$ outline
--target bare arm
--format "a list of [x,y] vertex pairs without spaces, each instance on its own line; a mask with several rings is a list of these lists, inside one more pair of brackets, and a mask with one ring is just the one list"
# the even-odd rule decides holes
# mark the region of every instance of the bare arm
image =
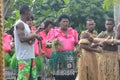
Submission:
[[39,51],[41,54],[41,56],[45,57],[46,53],[42,48],[42,44],[39,40],[38,47],[39,45]]
[[114,39],[113,42],[113,44],[120,45],[120,40],[118,39]]
[[29,42],[29,41],[34,39],[37,38],[39,39],[40,38],[36,35],[38,34],[30,34],[26,36],[24,32],[24,27],[23,23],[19,23],[16,27],[17,33],[19,37],[21,42]]
[[94,48],[87,44],[80,44],[79,47],[89,51],[100,52],[102,51],[97,48]]

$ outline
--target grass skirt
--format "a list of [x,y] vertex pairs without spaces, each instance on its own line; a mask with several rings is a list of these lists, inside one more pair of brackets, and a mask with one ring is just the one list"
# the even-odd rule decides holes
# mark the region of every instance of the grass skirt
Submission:
[[85,51],[87,50],[82,49],[82,55],[78,60],[78,65],[77,63],[78,69],[78,74],[76,80],[98,80],[97,77],[98,79],[97,75],[98,76],[97,72],[98,74],[98,67],[97,60],[95,52]]
[[99,59],[98,63],[99,61],[98,65],[98,69],[99,73],[98,76],[98,80],[119,80],[119,76],[120,78],[119,74],[119,70],[118,59],[118,55],[117,51],[104,51],[102,55],[102,57],[101,55]]
[[60,76],[65,75],[75,75],[75,61],[73,55],[74,53],[71,51],[67,51],[69,52],[62,52],[52,53],[50,59],[50,68],[52,71],[53,75],[62,75]]

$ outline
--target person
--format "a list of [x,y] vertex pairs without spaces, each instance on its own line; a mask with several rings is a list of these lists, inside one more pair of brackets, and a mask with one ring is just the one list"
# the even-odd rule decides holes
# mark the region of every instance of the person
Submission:
[[[22,5],[20,8],[20,19],[17,21],[16,22],[14,28],[14,34],[15,48],[15,52],[17,57],[18,63],[18,75],[17,80],[35,80],[37,79],[36,72],[36,66],[34,58],[35,60],[35,57],[33,45],[34,39],[36,39],[41,40],[41,36],[40,38],[36,33],[31,32],[30,28],[29,27],[27,23],[26,25],[27,17],[28,19],[31,15],[31,13],[29,7],[26,5]],[[32,40],[32,44],[31,42]]]
[[86,32],[90,33],[93,38],[94,36],[94,39],[97,35],[97,31],[95,31],[95,28],[96,24],[94,20],[92,19],[87,19],[86,22],[86,28],[87,28]]
[[78,65],[77,63],[78,69],[78,73],[76,79],[77,80],[98,80],[98,73],[97,75],[98,71],[98,67],[96,53],[100,53],[102,50],[99,46],[95,47],[92,46],[92,43],[94,43],[94,39],[92,35],[91,37],[91,34],[87,32],[82,32],[80,38],[81,36],[79,43],[79,49],[81,49],[81,56],[78,60]]
[[120,22],[116,27],[116,37],[114,38],[119,39],[120,39]]
[[114,44],[118,45],[118,54],[119,58],[118,56],[119,62],[119,69],[120,67],[120,22],[116,27],[116,34],[115,38],[113,42]]
[[28,18],[27,19],[26,23],[29,25],[30,29],[30,30],[35,31],[37,30],[35,26],[33,24],[34,17],[32,16]]
[[[97,37],[98,33],[97,35],[97,31],[95,31],[95,28],[96,24],[94,20],[92,19],[87,19],[86,22],[86,26],[87,30],[81,32],[81,33],[86,32],[89,34],[90,34],[90,35],[93,39]],[[100,44],[98,44],[93,40],[92,46],[98,46]],[[79,55],[79,54],[78,53],[78,55]],[[96,56],[97,56],[97,55],[96,54]]]
[[4,42],[3,47],[5,53],[9,53],[11,51],[11,47],[10,44],[13,40],[13,39],[12,35],[8,34],[9,33],[4,33],[3,38],[3,44]]
[[[93,19],[87,19],[86,22],[86,26],[87,30],[81,32],[80,39],[79,43],[80,42],[78,45],[79,45],[77,48],[77,52],[78,60],[77,64],[78,72],[76,79],[77,80],[86,80],[84,79],[88,77],[86,75],[88,74],[89,75],[88,78],[89,80],[90,78],[91,77],[91,79],[92,80],[92,79],[95,80],[97,79],[97,72],[98,66],[96,65],[98,65],[97,61],[96,57],[97,59],[97,51],[98,49],[94,47],[98,47],[98,44],[94,43],[94,38],[97,36],[97,32],[95,30],[95,25],[96,25]],[[86,41],[87,40],[88,42],[88,38],[91,37],[89,38],[93,39],[92,42],[87,43],[84,43],[84,40]],[[82,45],[86,46],[84,45],[86,44],[87,47],[89,44],[89,47],[84,48]],[[81,36],[86,36],[88,35],[89,37],[87,37],[84,39],[85,38]],[[95,74],[91,76],[91,72],[92,73]],[[86,65],[85,65],[83,61],[85,61]],[[94,69],[96,70],[92,71],[93,67]],[[88,53],[92,55],[87,55]],[[91,65],[88,64],[91,63]],[[88,70],[86,68],[87,66]],[[85,71],[84,73],[82,72]]]
[[[4,55],[5,69],[5,79],[14,79],[15,75],[11,74],[13,75],[12,77],[10,73],[14,73],[14,71],[10,69],[10,66],[11,58],[13,54],[13,49],[12,51],[13,47],[12,48],[11,44],[13,40],[13,39],[12,35],[5,32],[3,36],[3,47]],[[8,71],[9,68],[9,74],[7,73]],[[11,71],[10,72],[10,70],[11,70]]]
[[40,54],[43,55],[44,67],[44,73],[43,71],[44,76],[42,77],[47,78],[51,78],[50,70],[48,64],[49,64],[49,60],[51,53],[52,49],[51,48],[47,48],[46,45],[48,33],[51,29],[52,27],[53,29],[54,23],[50,20],[46,20],[41,24],[45,26],[43,26],[44,28],[45,29],[41,31],[37,34],[42,37],[42,41],[39,41],[38,44],[41,44],[40,48],[41,46]]
[[116,39],[115,38],[114,24],[114,20],[111,18],[107,19],[106,18],[105,25],[106,31],[102,31],[97,37],[102,40],[100,40],[100,41],[103,51],[103,52],[100,57],[99,59],[98,70],[99,71],[98,74],[98,80],[119,80],[119,72],[118,61],[118,57],[116,56],[118,56],[117,52],[118,54],[117,49],[117,45],[113,44],[110,40]]
[[99,38],[104,37],[108,37],[108,35],[110,35],[112,36],[110,37],[115,36],[114,27],[114,20],[111,18],[107,19],[106,18],[105,25],[106,31],[102,31],[97,37],[101,37]]
[[59,26],[60,27],[55,27],[53,30],[52,28],[48,34],[48,41],[52,41],[54,44],[54,46],[52,48],[52,53],[50,57],[50,68],[52,71],[52,73],[55,78],[55,80],[75,80],[75,63],[73,55],[74,55],[74,51],[73,53],[75,45],[78,43],[78,35],[77,31],[70,27],[69,28],[69,23],[70,19],[68,15],[64,14],[63,14],[61,15],[60,16],[58,20]]
[[[36,38],[33,45],[34,47],[34,51],[36,64],[37,74],[38,80],[41,80],[41,74],[44,70],[43,61],[42,56],[41,56],[39,51],[42,49],[38,47],[43,44],[38,44],[38,40]],[[39,27],[37,30],[33,23],[34,18],[32,17],[34,16],[32,16],[28,18],[26,22],[28,24],[31,31],[36,33],[37,35],[39,33],[40,29]],[[39,36],[41,37],[40,34]],[[42,38],[42,40],[43,40],[43,39]]]
[[44,23],[44,30],[38,33],[42,38],[43,39],[41,45],[42,43],[42,50],[45,51],[45,56],[48,58],[50,58],[51,50],[51,48],[46,48],[47,37],[48,33],[49,32],[52,27],[53,29],[54,23],[52,21],[48,20],[47,19]]
[[4,32],[3,39],[3,47],[4,55],[5,67],[9,67],[10,65],[10,60],[13,54],[14,53],[12,49],[14,48],[14,45],[12,45],[13,42],[13,38],[11,34],[5,33]]

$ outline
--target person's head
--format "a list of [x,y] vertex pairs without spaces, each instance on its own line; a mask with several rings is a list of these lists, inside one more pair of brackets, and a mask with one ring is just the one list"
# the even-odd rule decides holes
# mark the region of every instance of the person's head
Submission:
[[28,17],[26,21],[26,22],[29,26],[30,27],[34,26],[33,25],[33,21],[34,19],[32,15],[31,17]]
[[116,28],[116,35],[117,39],[120,39],[120,23],[119,23]]
[[111,18],[107,19],[106,19],[105,23],[105,27],[108,32],[109,32],[113,31],[114,25],[114,20]]
[[44,28],[48,33],[49,31],[54,25],[54,23],[52,21],[48,20],[47,19],[44,23]]
[[94,30],[96,24],[95,23],[93,19],[87,19],[86,22],[86,26],[88,31],[91,32]]
[[22,5],[20,8],[20,12],[21,18],[25,20],[26,22],[27,18],[28,18],[32,15],[31,14],[29,7],[26,5]]
[[64,14],[60,15],[60,17],[58,19],[59,26],[62,28],[60,29],[67,30],[67,27],[68,29],[70,19],[68,15]]
[[41,30],[39,31],[43,31],[45,29],[44,22],[46,21],[43,21],[43,22],[39,24],[38,28]]

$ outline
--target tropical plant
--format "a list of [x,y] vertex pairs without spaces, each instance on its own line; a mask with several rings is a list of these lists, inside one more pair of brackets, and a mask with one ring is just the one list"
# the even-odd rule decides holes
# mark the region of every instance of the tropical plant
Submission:
[[33,15],[35,19],[35,25],[39,25],[40,23],[46,19],[49,19],[55,22],[57,22],[57,19],[60,14],[64,13],[68,14],[71,18],[71,20],[70,25],[74,28],[80,32],[83,30],[85,30],[85,22],[87,18],[93,18],[95,21],[97,25],[96,29],[99,33],[102,30],[104,30],[104,20],[109,17],[113,17],[113,8],[111,8],[108,10],[107,11],[102,8],[103,0],[51,0],[53,1],[49,0],[12,0],[12,3],[10,3],[10,6],[8,11],[5,17],[5,29],[8,30],[14,23],[19,17],[19,6],[21,6],[23,4],[29,5],[33,14]]
[[114,6],[114,3],[116,3],[120,4],[120,0],[104,0],[103,5],[102,3],[103,8],[107,10],[112,6]]

